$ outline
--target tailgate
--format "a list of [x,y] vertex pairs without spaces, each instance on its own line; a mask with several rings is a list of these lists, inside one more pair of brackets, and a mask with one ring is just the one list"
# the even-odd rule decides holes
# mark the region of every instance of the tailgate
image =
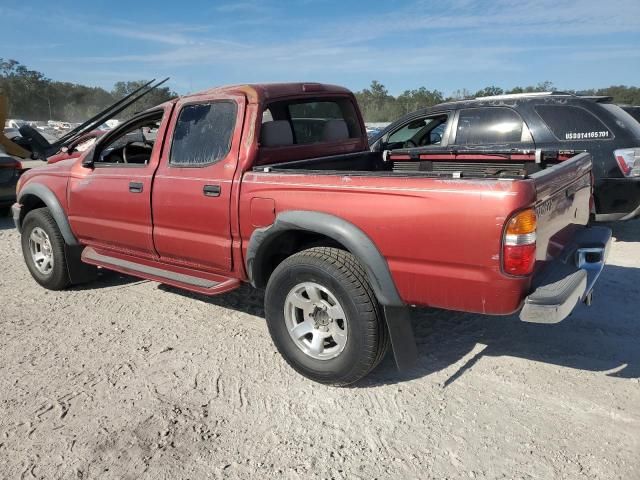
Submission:
[[530,179],[534,181],[536,192],[536,201],[535,208],[538,219],[537,238],[537,249],[536,258],[543,261],[555,258],[572,239],[578,227],[588,224],[591,206],[592,183],[591,179],[592,159],[588,151],[576,155],[570,159],[530,175]]

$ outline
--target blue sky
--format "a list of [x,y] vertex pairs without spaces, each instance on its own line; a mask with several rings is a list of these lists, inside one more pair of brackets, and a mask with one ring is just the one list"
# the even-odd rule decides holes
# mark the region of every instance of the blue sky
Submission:
[[490,84],[507,88],[551,80],[557,88],[578,89],[616,84],[640,85],[640,0],[523,0],[519,1],[425,0],[350,2],[345,0],[257,1],[219,1],[180,0],[87,2],[2,0],[0,11],[0,57],[13,58],[55,79],[111,88],[115,81],[171,76],[170,86],[181,94],[221,84],[272,81],[318,81],[340,84],[359,91],[375,79],[385,84],[393,95],[420,86],[439,89],[447,94],[464,87],[473,91]]

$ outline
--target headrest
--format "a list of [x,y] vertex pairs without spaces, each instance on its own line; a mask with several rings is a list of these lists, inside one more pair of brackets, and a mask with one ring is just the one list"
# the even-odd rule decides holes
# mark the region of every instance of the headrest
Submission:
[[346,123],[343,119],[331,119],[326,122],[323,129],[323,141],[330,142],[334,142],[349,139],[349,132],[348,127]]
[[277,120],[263,123],[261,127],[260,140],[260,144],[265,147],[285,146],[293,144],[293,136],[290,124],[285,120]]

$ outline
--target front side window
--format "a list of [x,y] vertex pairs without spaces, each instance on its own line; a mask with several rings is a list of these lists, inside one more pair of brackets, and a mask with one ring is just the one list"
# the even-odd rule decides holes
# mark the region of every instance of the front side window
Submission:
[[169,161],[170,165],[179,166],[201,166],[214,163],[226,157],[230,149],[235,123],[237,108],[235,102],[225,101],[204,104],[188,105],[181,110],[175,126]]
[[391,134],[386,142],[388,145],[393,144],[401,144],[406,147],[410,147],[434,145],[440,145],[446,128],[448,118],[447,114],[437,116],[417,119],[410,122]]
[[[110,134],[106,134],[105,140],[100,144],[98,153],[95,157],[94,165],[99,166],[144,166],[149,164],[155,143],[156,136],[164,111],[159,111],[152,114],[144,114],[140,120],[133,120]],[[90,139],[77,145],[76,148],[80,151],[90,148],[95,139]],[[85,149],[85,143],[88,144]]]
[[473,145],[494,144],[517,143],[528,140],[529,132],[520,115],[510,108],[496,107],[488,108],[473,108],[460,110],[456,133],[455,143],[459,145]]
[[542,119],[556,138],[561,141],[582,140],[609,139],[613,138],[613,134],[598,118],[588,111],[580,107],[565,105],[540,105],[535,107],[536,112]]

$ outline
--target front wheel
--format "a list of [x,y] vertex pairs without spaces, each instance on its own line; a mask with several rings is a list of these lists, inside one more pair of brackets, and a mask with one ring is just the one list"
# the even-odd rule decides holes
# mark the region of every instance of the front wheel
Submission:
[[21,243],[24,259],[31,274],[36,281],[45,288],[52,290],[60,290],[66,288],[70,283],[64,249],[64,239],[55,221],[47,208],[39,208],[28,213],[23,222]]
[[318,247],[302,251],[286,259],[275,269],[268,282],[265,298],[266,318],[271,336],[280,353],[296,371],[308,378],[325,384],[344,385],[353,383],[365,376],[381,361],[389,346],[388,333],[379,307],[363,268],[350,253],[336,248]]

